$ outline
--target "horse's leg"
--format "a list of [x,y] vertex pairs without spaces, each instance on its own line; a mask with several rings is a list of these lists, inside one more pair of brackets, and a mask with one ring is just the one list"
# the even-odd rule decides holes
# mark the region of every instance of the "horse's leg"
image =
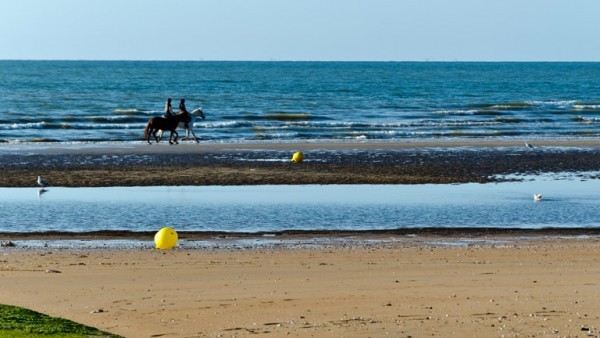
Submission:
[[148,143],[151,143],[150,138],[153,137],[156,139],[155,134],[154,136],[155,131],[156,130],[152,128],[149,130],[148,137]]
[[152,127],[152,120],[153,119],[149,120],[144,130],[144,139],[149,143],[147,144],[151,144],[150,139],[150,134]]
[[188,139],[189,135],[188,128],[188,124],[184,122],[182,122],[181,121],[180,126],[186,130],[186,133],[184,137],[182,137],[182,140],[184,140]]
[[169,144],[173,144],[172,140],[173,136],[173,132],[175,131],[171,130],[170,133],[169,140]]
[[178,143],[178,132],[177,134],[176,130],[173,130],[174,135],[175,133],[175,138],[174,140],[177,145]]
[[197,138],[193,130],[193,127],[190,127],[189,130],[191,133],[193,137],[197,144],[198,142],[199,144],[198,136]]
[[158,133],[159,129],[155,129],[153,132],[153,135],[156,141],[156,143],[159,143],[161,139],[161,137],[160,139],[157,135],[157,131]]

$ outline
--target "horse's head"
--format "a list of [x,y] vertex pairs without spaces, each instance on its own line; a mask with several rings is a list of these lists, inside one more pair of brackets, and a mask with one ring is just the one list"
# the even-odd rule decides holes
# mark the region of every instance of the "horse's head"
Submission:
[[203,108],[197,108],[197,109],[192,110],[190,114],[194,116],[197,115],[198,115],[203,119],[205,119],[205,115],[202,109]]

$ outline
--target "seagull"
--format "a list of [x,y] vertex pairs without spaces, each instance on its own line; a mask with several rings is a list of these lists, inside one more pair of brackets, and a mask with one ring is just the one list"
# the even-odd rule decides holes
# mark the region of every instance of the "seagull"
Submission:
[[48,182],[41,177],[42,176],[37,176],[37,182],[38,186],[42,187],[43,188],[48,186]]
[[542,199],[542,194],[538,193],[537,193],[533,195],[533,200],[536,202],[540,202]]
[[533,149],[534,147],[534,146],[526,142],[525,144],[525,148],[526,147],[530,149]]

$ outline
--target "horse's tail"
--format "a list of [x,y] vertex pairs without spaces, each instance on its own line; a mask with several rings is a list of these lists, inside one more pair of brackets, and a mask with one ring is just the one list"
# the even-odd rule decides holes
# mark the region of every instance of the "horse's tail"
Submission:
[[144,131],[144,139],[148,141],[149,140],[150,132],[152,128],[152,120],[151,118],[148,122],[146,127]]

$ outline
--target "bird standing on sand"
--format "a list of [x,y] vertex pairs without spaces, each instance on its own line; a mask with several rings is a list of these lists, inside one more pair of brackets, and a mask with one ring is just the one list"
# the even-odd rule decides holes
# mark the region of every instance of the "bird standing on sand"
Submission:
[[537,193],[533,195],[533,200],[536,202],[538,202],[542,200],[542,194]]
[[46,187],[48,186],[48,182],[41,177],[42,176],[37,176],[37,182],[38,186],[43,187],[41,188]]

